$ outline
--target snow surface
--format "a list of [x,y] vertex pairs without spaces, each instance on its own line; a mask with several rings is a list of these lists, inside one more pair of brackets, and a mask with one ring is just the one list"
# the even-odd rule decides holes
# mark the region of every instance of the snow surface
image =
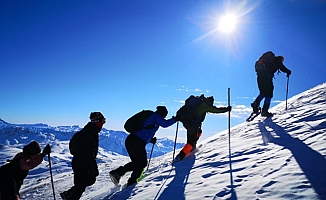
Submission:
[[[231,142],[229,138],[228,129],[200,142],[201,146],[197,152],[180,162],[171,165],[172,152],[151,159],[149,170],[145,173],[145,177],[137,184],[120,191],[111,183],[108,172],[128,162],[130,158],[118,154],[106,151],[101,147],[98,159],[100,173],[95,184],[87,188],[81,199],[110,199],[114,200],[131,199],[143,200],[152,199],[194,200],[211,199],[302,199],[326,199],[326,82],[295,96],[288,100],[288,110],[285,110],[285,102],[280,103],[270,111],[277,114],[271,118],[257,117],[254,121],[241,124],[234,127],[230,130]],[[71,156],[67,148],[68,142],[58,140],[53,142],[52,165],[56,198],[60,199],[59,193],[70,188],[73,184],[73,176],[70,164]],[[48,163],[44,160],[41,165],[30,172],[23,185],[21,191],[22,199],[53,199]],[[0,146],[1,150],[0,157],[2,161],[10,158],[17,152],[17,148],[5,144]],[[121,180],[121,184],[125,184],[130,175],[128,172]]]

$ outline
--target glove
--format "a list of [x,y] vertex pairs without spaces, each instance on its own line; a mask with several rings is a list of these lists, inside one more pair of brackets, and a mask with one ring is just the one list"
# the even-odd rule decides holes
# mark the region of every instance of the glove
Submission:
[[228,106],[222,109],[224,110],[222,111],[226,112],[230,112],[232,108],[231,106]]
[[153,137],[150,142],[150,143],[155,144],[157,140],[157,138],[155,137]]
[[44,156],[50,154],[51,152],[51,147],[48,143],[44,148],[42,153],[43,153]]
[[290,69],[287,73],[287,77],[289,77],[291,75],[291,71]]
[[172,117],[177,121],[180,121],[181,119],[182,118],[178,115]]

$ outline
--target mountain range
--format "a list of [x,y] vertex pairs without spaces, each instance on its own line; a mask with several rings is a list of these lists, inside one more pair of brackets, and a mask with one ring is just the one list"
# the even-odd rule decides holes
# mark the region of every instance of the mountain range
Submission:
[[[25,145],[34,140],[39,142],[41,144],[51,144],[58,143],[62,141],[69,141],[74,134],[82,128],[76,125],[72,126],[62,126],[52,127],[46,124],[41,123],[33,124],[12,124],[0,119],[0,146],[7,145],[12,147],[21,148]],[[128,154],[124,144],[125,138],[129,135],[125,132],[121,131],[108,130],[103,128],[99,134],[99,146],[106,151],[110,151],[118,154],[128,156]],[[153,150],[152,157],[162,156],[168,152],[173,151],[174,145],[174,141],[166,138],[158,138]],[[147,152],[150,153],[153,145],[146,145]],[[184,144],[182,143],[177,143],[175,148],[181,148]]]

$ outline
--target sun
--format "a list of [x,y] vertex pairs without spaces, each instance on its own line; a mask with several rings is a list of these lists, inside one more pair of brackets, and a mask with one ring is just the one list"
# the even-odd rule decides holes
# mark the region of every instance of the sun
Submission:
[[226,14],[222,16],[219,21],[218,29],[223,32],[228,33],[230,33],[234,31],[236,27],[237,22],[237,18],[236,15],[232,14]]

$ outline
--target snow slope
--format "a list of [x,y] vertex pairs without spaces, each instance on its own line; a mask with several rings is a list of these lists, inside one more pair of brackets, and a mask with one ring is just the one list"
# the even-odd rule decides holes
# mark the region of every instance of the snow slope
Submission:
[[[129,158],[101,150],[99,157],[99,165],[101,172],[95,184],[87,188],[81,199],[110,199],[114,200],[129,199],[191,200],[214,199],[281,199],[326,199],[326,82],[295,96],[288,100],[288,110],[285,112],[285,102],[281,103],[270,110],[277,115],[267,119],[259,116],[254,121],[238,125],[230,130],[231,141],[229,141],[228,130],[219,133],[199,143],[203,144],[195,154],[171,167],[172,152],[152,159],[145,177],[136,185],[117,192],[108,175],[109,171],[127,162]],[[53,199],[52,190],[46,160],[36,169],[31,171],[21,191],[23,199]],[[71,157],[67,151],[67,143],[61,142],[54,145],[53,163],[56,197],[60,200],[59,193],[71,187],[73,180],[70,166],[66,164]],[[4,155],[12,153],[13,149],[9,145],[1,148],[1,158],[8,158]],[[122,185],[126,182],[130,174],[126,174],[121,180]],[[64,153],[57,154],[58,149]]]

